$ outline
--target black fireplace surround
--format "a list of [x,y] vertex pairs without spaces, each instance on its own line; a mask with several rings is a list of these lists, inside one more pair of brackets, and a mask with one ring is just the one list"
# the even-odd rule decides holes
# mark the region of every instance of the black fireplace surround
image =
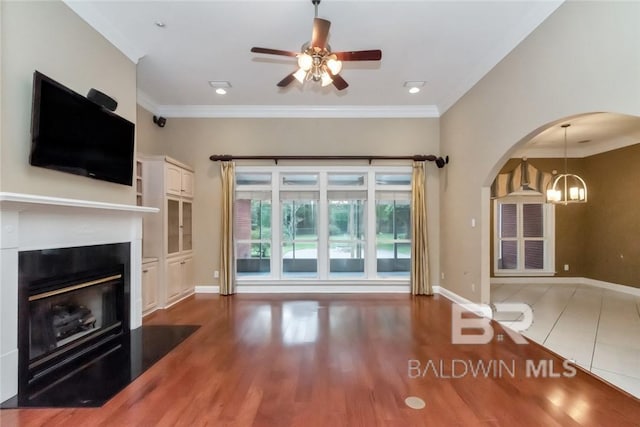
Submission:
[[18,405],[31,406],[41,395],[93,363],[116,351],[130,353],[130,242],[92,246],[25,251],[19,252],[18,301]]
[[19,252],[18,299],[18,394],[0,404],[0,409],[36,407],[100,407],[199,328],[197,325],[146,325],[130,331],[130,242],[103,245],[27,251]]

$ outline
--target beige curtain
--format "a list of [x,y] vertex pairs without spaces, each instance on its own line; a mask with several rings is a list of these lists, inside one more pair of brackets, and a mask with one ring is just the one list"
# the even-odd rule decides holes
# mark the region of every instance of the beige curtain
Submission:
[[411,204],[411,283],[413,295],[432,295],[433,293],[429,277],[429,267],[427,233],[427,225],[425,175],[425,161],[417,162],[416,160],[413,164]]
[[233,221],[235,169],[235,165],[232,161],[221,162],[222,192],[222,210],[221,233],[221,260],[220,283],[220,295],[230,295],[235,293],[234,278],[234,253],[233,230]]

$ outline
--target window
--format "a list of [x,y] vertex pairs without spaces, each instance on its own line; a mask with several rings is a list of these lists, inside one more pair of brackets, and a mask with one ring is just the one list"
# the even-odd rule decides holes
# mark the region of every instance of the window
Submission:
[[281,203],[282,221],[281,226],[282,258],[282,271],[285,276],[317,276],[318,268],[318,217],[317,213],[318,197],[314,194],[302,194],[285,192]]
[[392,276],[408,276],[410,272],[411,258],[410,223],[410,208],[411,174],[391,173],[376,173],[376,251],[377,271],[378,275],[383,277]]
[[498,200],[495,204],[494,266],[496,275],[523,274],[552,274],[554,270],[554,257],[553,206],[542,201],[542,196],[510,196]]
[[365,232],[366,228],[365,215],[367,195],[365,191],[354,191],[350,192],[330,191],[328,197],[329,243],[329,273],[333,276],[363,276],[365,272],[365,257],[366,249]]
[[270,262],[271,258],[271,219],[272,213],[270,192],[264,191],[257,191],[253,192],[236,192],[234,223],[236,266],[237,275],[268,275],[271,270]]
[[272,251],[272,174],[263,172],[249,172],[245,173],[237,173],[235,178],[237,191],[235,195],[234,214],[234,233],[236,272],[239,277],[246,276],[270,276],[272,269],[271,265]]
[[251,278],[267,279],[342,280],[408,279],[410,268],[410,213],[411,169],[406,167],[281,167],[246,167],[236,167],[235,227],[234,231],[237,275],[240,280]]

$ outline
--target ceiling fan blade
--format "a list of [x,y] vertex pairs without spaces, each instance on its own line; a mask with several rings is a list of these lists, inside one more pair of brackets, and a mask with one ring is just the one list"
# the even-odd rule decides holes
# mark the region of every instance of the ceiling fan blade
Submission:
[[296,57],[300,53],[294,52],[281,50],[266,48],[256,47],[252,47],[250,52],[257,53],[270,54],[274,55],[289,56]]
[[288,75],[279,82],[277,84],[278,87],[287,87],[295,78],[294,76],[295,72],[292,73]]
[[338,90],[342,90],[348,87],[350,85],[338,74],[333,75],[335,74],[328,73],[331,75],[333,84]]
[[381,50],[365,50],[361,51],[354,51],[336,52],[332,52],[332,54],[336,55],[337,59],[343,61],[374,61],[381,60],[382,54]]
[[326,48],[330,25],[331,25],[330,21],[324,19],[318,18],[314,18],[313,28],[311,42],[310,47],[317,47],[322,49]]

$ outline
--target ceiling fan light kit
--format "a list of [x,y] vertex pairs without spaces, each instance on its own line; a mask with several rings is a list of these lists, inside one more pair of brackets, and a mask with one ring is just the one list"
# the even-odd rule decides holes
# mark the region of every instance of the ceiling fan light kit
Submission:
[[250,52],[296,57],[298,69],[285,77],[276,85],[280,87],[287,87],[294,79],[301,83],[311,80],[315,82],[320,82],[323,87],[332,84],[339,90],[345,89],[349,85],[339,74],[342,69],[342,61],[379,61],[382,54],[381,50],[333,52],[327,42],[331,23],[327,20],[317,17],[318,4],[321,0],[312,0],[315,10],[315,14],[311,41],[303,45],[300,53],[267,48],[253,47]]

